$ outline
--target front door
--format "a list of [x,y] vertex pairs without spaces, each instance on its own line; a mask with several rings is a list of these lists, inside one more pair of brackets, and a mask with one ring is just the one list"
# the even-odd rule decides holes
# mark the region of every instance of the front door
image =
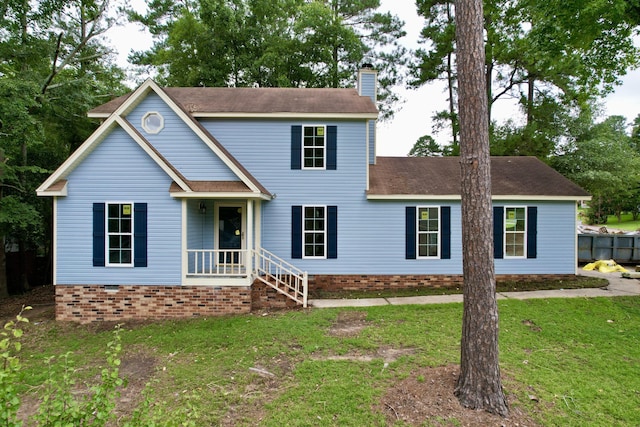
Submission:
[[236,264],[241,263],[241,258],[239,250],[243,248],[244,233],[243,226],[243,206],[233,205],[220,205],[218,208],[218,248],[220,251],[219,263]]

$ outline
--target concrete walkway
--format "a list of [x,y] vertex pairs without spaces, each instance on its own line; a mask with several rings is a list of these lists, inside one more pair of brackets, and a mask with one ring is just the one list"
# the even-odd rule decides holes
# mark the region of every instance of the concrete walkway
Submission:
[[[502,292],[497,295],[498,299],[515,299],[519,300],[541,298],[568,298],[585,297],[583,298],[622,296],[640,296],[640,280],[623,278],[620,273],[602,273],[595,271],[588,271],[580,269],[578,275],[606,278],[610,283],[602,288],[571,289],[563,290],[548,290],[517,292]],[[364,307],[390,305],[458,303],[463,301],[463,294],[453,295],[418,296],[408,297],[378,298],[348,299],[312,299],[308,301],[309,306],[317,308]]]

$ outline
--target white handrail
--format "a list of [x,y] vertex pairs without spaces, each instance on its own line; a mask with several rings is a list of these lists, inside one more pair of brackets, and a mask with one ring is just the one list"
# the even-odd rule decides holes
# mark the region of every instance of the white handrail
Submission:
[[308,274],[272,253],[262,248],[253,251],[255,259],[254,266],[256,273],[256,278],[275,289],[279,292],[302,304],[306,309],[308,296]]

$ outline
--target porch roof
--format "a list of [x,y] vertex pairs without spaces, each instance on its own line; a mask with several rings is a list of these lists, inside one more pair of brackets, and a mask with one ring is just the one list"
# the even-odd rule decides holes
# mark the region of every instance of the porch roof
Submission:
[[188,192],[182,189],[176,182],[172,182],[169,191],[172,197],[231,197],[256,198],[270,199],[271,195],[268,193],[262,193],[258,194],[254,192],[242,181],[187,181],[187,184],[192,191]]

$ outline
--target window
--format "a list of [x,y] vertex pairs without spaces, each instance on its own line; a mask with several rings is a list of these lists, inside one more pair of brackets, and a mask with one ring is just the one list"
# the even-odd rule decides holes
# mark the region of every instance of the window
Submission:
[[504,253],[505,257],[525,257],[526,239],[526,209],[523,207],[505,207],[504,228]]
[[321,258],[325,257],[326,228],[325,207],[311,206],[305,206],[303,209],[303,234],[304,258]]
[[147,267],[147,203],[93,203],[93,266],[99,267],[110,266]]
[[325,125],[307,126],[295,125],[291,127],[291,169],[294,170],[306,169],[311,170],[337,170],[337,126],[333,125]]
[[494,206],[494,258],[498,259],[507,258],[537,258],[537,234],[538,210],[537,206],[513,207]]
[[451,259],[451,206],[406,206],[405,235],[405,259],[412,259],[423,258],[426,259]]
[[160,113],[156,112],[148,112],[143,116],[142,121],[142,126],[144,130],[148,133],[153,134],[157,134],[163,129],[164,125],[164,118]]
[[325,126],[303,126],[303,169],[325,169]]
[[132,265],[133,237],[133,207],[131,203],[111,203],[107,205],[107,236],[106,240],[107,246],[106,250],[108,255],[107,260],[107,265],[119,265],[128,266]]
[[417,229],[418,237],[417,241],[418,247],[418,257],[422,258],[425,257],[439,257],[440,226],[440,216],[438,207],[418,207],[417,212]]
[[292,258],[306,258],[333,259],[337,258],[337,206],[292,206]]

